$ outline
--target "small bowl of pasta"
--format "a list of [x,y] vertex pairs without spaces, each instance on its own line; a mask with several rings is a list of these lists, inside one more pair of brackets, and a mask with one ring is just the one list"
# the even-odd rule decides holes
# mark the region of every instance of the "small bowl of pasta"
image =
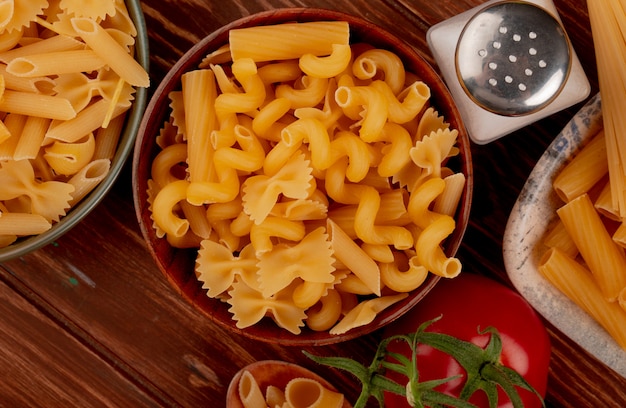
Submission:
[[352,15],[316,9],[282,9],[245,17],[217,30],[190,49],[165,77],[148,105],[136,143],[133,172],[136,211],[143,234],[158,267],[176,290],[210,319],[246,337],[288,345],[321,345],[347,340],[371,332],[396,319],[420,301],[441,277],[454,278],[462,268],[455,255],[468,222],[472,188],[472,169],[468,137],[456,107],[442,80],[414,49],[381,28]]
[[330,408],[351,408],[350,404],[343,394],[325,379],[313,372],[301,366],[292,363],[276,360],[264,360],[255,362],[244,367],[232,378],[228,388],[226,400],[226,408],[239,408],[271,406],[308,407],[312,406]]
[[109,0],[96,2],[67,1],[51,4],[44,0],[31,0],[28,7],[4,6],[0,12],[0,95],[0,236],[0,262],[24,255],[54,241],[82,220],[103,198],[118,176],[133,147],[140,120],[147,101],[147,89],[149,85],[147,32],[139,1],[131,0],[124,2]]

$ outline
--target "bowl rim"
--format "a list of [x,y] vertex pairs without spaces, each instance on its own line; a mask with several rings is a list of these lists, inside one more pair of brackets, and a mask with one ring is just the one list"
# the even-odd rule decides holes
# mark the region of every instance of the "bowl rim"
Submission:
[[[420,72],[420,77],[431,87],[436,86],[442,93],[431,97],[438,109],[452,112],[444,118],[458,131],[462,147],[460,157],[462,164],[460,171],[466,175],[466,184],[457,214],[457,228],[447,240],[444,249],[449,256],[456,254],[468,224],[473,192],[473,172],[469,137],[461,116],[444,81],[417,50],[385,29],[363,18],[336,11],[316,8],[283,8],[256,13],[233,21],[212,32],[190,48],[169,70],[155,91],[148,104],[141,123],[135,147],[132,168],[133,195],[138,222],[149,251],[157,267],[176,291],[211,321],[233,332],[255,340],[293,346],[317,346],[347,341],[371,332],[386,325],[403,314],[391,315],[382,311],[371,324],[355,328],[341,335],[331,335],[327,332],[309,332],[305,335],[296,335],[277,327],[281,331],[277,337],[269,339],[254,325],[244,329],[237,328],[232,320],[227,323],[211,314],[212,310],[226,305],[214,305],[210,312],[197,303],[197,293],[190,297],[167,270],[181,264],[180,260],[186,252],[195,259],[194,251],[175,249],[171,252],[182,253],[164,261],[158,255],[155,241],[167,247],[165,239],[156,239],[149,214],[149,205],[144,191],[140,191],[139,179],[142,175],[139,166],[147,139],[156,135],[163,125],[169,104],[165,103],[168,93],[180,88],[180,78],[184,72],[196,68],[206,54],[227,42],[229,31],[234,28],[281,23],[292,21],[333,20],[349,21],[351,33],[355,29],[361,34],[375,28],[377,41],[392,46],[406,65],[409,58],[418,61],[424,72]],[[417,304],[440,279],[431,273],[419,289],[419,293],[409,297],[397,304],[409,309]],[[196,286],[201,284],[191,269],[185,278],[187,282],[196,281]],[[156,125],[152,118],[161,118]],[[152,156],[157,144],[152,144]],[[445,99],[448,104],[442,104],[440,99]],[[209,299],[217,304],[218,299]]]
[[[148,88],[136,88],[135,97],[127,118],[114,156],[111,161],[109,172],[103,180],[93,190],[47,231],[43,233],[23,238],[4,248],[0,248],[0,262],[8,261],[25,255],[43,247],[57,239],[77,225],[103,200],[118,178],[130,155],[134,146],[141,119],[148,100]],[[135,54],[135,58],[145,70],[149,72],[149,46],[147,28],[139,0],[126,0],[127,8],[137,30]]]

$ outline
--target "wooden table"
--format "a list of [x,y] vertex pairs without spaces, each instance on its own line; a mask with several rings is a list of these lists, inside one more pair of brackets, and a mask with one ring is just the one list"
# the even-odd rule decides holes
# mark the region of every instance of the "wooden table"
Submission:
[[[0,266],[0,406],[14,407],[27,406],[107,406],[130,407],[153,406],[222,407],[230,379],[242,366],[261,359],[278,359],[301,363],[329,379],[354,401],[358,386],[351,376],[318,368],[301,354],[301,350],[254,342],[231,334],[207,321],[171,288],[153,263],[140,234],[132,203],[129,163],[109,196],[82,223],[52,245]],[[349,1],[233,0],[143,0],[142,5],[149,30],[152,80],[156,85],[175,61],[199,39],[232,20],[266,9],[297,6],[324,7],[363,16],[407,40],[434,64],[424,36],[431,25],[483,3],[479,0],[353,0]],[[542,152],[581,105],[578,105],[490,144],[472,147],[475,173],[474,203],[469,227],[458,255],[467,271],[484,274],[508,285],[502,254],[502,239],[508,215],[524,182]],[[548,324],[553,347],[547,403],[556,407],[574,406],[613,407],[626,405],[626,380],[609,369]],[[592,85],[592,95],[598,91],[596,70],[585,0],[554,0]],[[317,353],[347,355],[369,361],[378,338],[376,333],[364,338],[318,349]]]

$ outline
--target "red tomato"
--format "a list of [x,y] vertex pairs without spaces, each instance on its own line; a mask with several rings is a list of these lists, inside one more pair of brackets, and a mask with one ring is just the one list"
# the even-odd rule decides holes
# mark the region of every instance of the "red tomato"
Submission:
[[[498,330],[502,339],[502,352],[501,363],[517,371],[544,397],[546,392],[550,351],[550,340],[542,321],[532,307],[516,292],[486,277],[465,272],[453,279],[441,279],[429,294],[408,313],[384,329],[384,337],[415,332],[420,324],[441,316],[440,320],[433,323],[425,330],[448,334],[484,348],[489,338],[488,334],[481,335],[477,332],[491,325]],[[464,376],[435,389],[457,397],[465,381],[465,371],[451,356],[427,346],[421,345],[417,359],[417,366],[421,382],[458,375]],[[541,401],[530,391],[517,388],[525,407],[541,407]],[[385,405],[389,407],[409,407],[404,397],[385,392]],[[394,342],[389,345],[389,351],[400,352],[409,357],[410,349],[405,342]],[[487,399],[483,391],[477,391],[469,401],[481,407],[488,407]],[[498,398],[498,407],[510,406],[509,399],[500,388]],[[391,371],[388,376],[404,386],[407,378]]]

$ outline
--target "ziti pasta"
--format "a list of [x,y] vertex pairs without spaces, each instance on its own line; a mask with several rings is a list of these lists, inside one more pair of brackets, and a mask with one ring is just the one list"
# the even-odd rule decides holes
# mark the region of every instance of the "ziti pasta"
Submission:
[[[558,219],[546,233],[542,241],[546,250],[539,262],[539,272],[554,286],[591,316],[626,350],[626,304],[623,300],[626,295],[626,257],[623,232],[623,221],[616,219],[614,212],[606,210],[611,205],[606,202],[607,170],[598,160],[607,160],[606,151],[602,149],[606,133],[602,130],[590,137],[589,141],[559,173],[553,182],[553,188],[562,201],[556,211]],[[597,168],[592,171],[588,170],[593,166]]]
[[451,279],[462,271],[459,260],[445,255],[440,246],[455,228],[454,214],[465,185],[465,176],[446,167],[447,158],[458,154],[457,133],[430,105],[430,88],[405,68],[397,54],[365,44],[350,44],[348,23],[340,21],[287,24],[231,30],[229,46],[206,57],[198,68],[182,74],[181,89],[170,92],[171,114],[156,139],[160,149],[152,165],[148,196],[152,220],[158,237],[166,239],[173,247],[198,248],[195,272],[210,297],[226,301],[238,328],[250,327],[269,315],[279,327],[298,335],[302,328],[339,334],[369,323],[382,311],[405,298],[432,273]]
[[44,0],[30,0],[19,2],[8,1],[0,10],[0,247],[8,246],[19,238],[46,232],[106,177],[121,134],[126,112],[132,104],[135,87],[148,87],[149,75],[133,57],[136,31],[124,2],[117,0],[101,0],[97,2],[70,0],[49,3]]
[[550,282],[595,319],[616,341],[622,348],[626,349],[626,265],[626,229],[624,222],[626,215],[626,176],[624,162],[626,151],[622,129],[626,126],[623,113],[623,102],[626,95],[626,75],[623,68],[626,51],[626,11],[623,1],[601,0],[589,0],[587,3],[595,48],[602,105],[602,118],[603,128],[593,138],[558,175],[553,184],[555,191],[564,204],[557,210],[559,221],[546,237],[544,243],[549,249],[540,261],[539,270]]

